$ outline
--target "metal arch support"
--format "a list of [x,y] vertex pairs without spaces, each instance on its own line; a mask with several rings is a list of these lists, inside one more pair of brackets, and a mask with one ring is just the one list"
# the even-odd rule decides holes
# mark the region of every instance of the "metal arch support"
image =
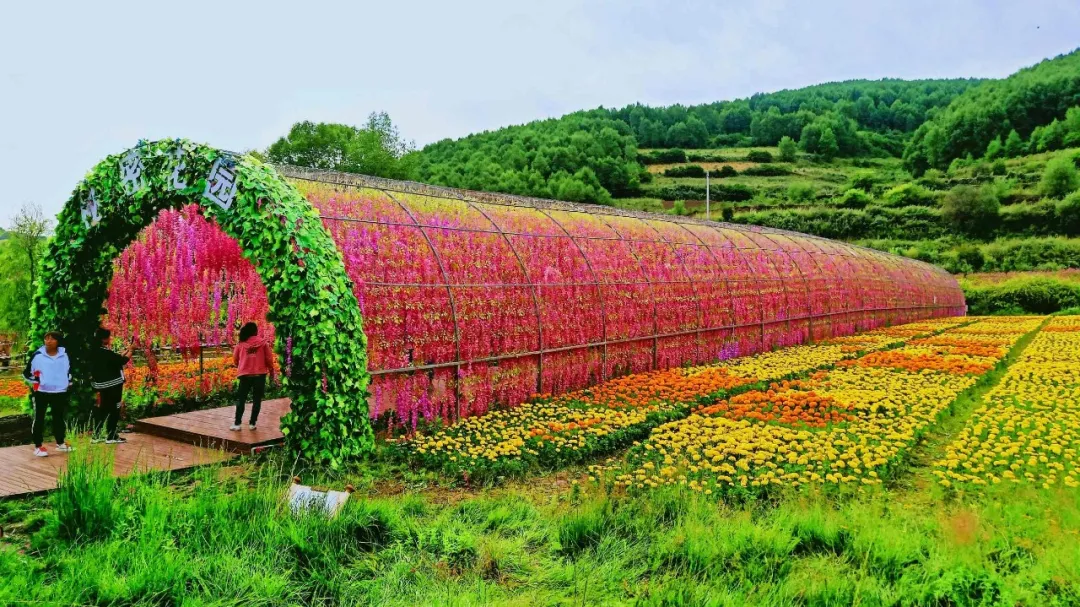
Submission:
[[[687,284],[692,286],[696,284],[689,272],[684,261],[680,258],[675,245],[680,244],[687,246],[693,246],[689,243],[676,243],[668,242],[660,231],[648,221],[643,220],[644,223],[657,234],[658,238],[657,244],[667,245],[671,250],[687,279]],[[703,305],[700,298],[695,298],[698,310],[697,335],[699,339],[704,326],[704,312]],[[654,358],[653,369],[657,367],[658,338],[654,345]],[[654,313],[656,310],[656,303],[654,299]],[[666,222],[678,226],[679,224],[672,222]],[[656,333],[659,333],[659,328],[657,324]],[[680,284],[678,283],[669,283],[672,284]]]
[[461,416],[460,398],[461,394],[461,380],[460,376],[461,362],[461,335],[456,306],[455,296],[444,264],[439,253],[424,228],[420,226],[415,216],[409,208],[386,190],[386,195],[403,210],[405,214],[416,223],[418,229],[431,250],[444,281],[449,299],[454,330],[455,350],[455,358],[454,367],[456,368],[454,382],[455,415],[459,420]]
[[[735,253],[735,258],[737,258],[745,270],[745,276],[751,276],[753,272],[745,256],[741,253],[742,249],[733,241],[725,235],[723,229],[731,229],[742,234],[742,230],[734,229],[729,225],[721,224],[713,226],[705,226],[715,232],[717,236],[732,245],[732,249]],[[732,337],[734,337],[734,329],[744,326],[751,326],[736,324],[735,319],[736,311],[734,290],[731,287],[732,281],[725,281],[728,287],[732,311],[732,324],[733,330]],[[763,340],[764,331],[763,312],[759,309],[759,318]],[[744,281],[733,281],[735,282],[746,282]],[[718,264],[722,268],[722,264]],[[710,253],[712,253],[711,246]]]
[[538,208],[537,210],[548,218],[563,231],[566,236],[574,245],[581,255],[589,271],[593,276],[597,297],[600,303],[601,325],[602,358],[601,363],[601,381],[607,380],[607,373],[606,369],[607,361],[607,350],[608,340],[606,322],[606,305],[601,288],[599,276],[592,266],[591,261],[582,248],[576,237],[572,236],[568,230],[554,217],[547,210]]
[[[765,341],[765,329],[766,323],[764,317],[764,308],[760,307],[760,329],[761,333],[760,340],[760,352],[766,352]],[[769,265],[773,268],[773,272],[778,276],[777,280],[783,282],[779,277],[779,273],[775,265],[772,260],[768,255],[764,255]],[[758,251],[765,251],[768,249],[764,249],[752,238],[748,236],[746,238],[755,244]],[[749,233],[762,233],[760,232],[752,232],[749,230],[735,230],[744,234]],[[786,306],[787,304],[787,297],[786,290],[784,290],[784,300]],[[773,319],[767,324],[774,324],[778,319]],[[736,250],[745,250],[739,249]]]
[[543,361],[544,346],[543,335],[543,325],[541,312],[539,304],[538,289],[537,285],[531,277],[519,253],[513,245],[506,233],[504,233],[499,225],[491,219],[491,217],[475,204],[465,198],[461,199],[471,208],[481,214],[498,232],[513,254],[519,265],[525,279],[529,283],[537,321],[538,337],[537,345],[538,357],[538,366],[536,388],[536,393],[542,393]]
[[[656,368],[659,333],[658,321],[657,304],[654,290],[650,289],[650,297],[652,301],[653,313],[653,352],[652,371]],[[640,258],[629,243],[627,243],[627,248],[633,258],[638,262],[638,266],[646,282],[652,283],[642,263]],[[600,215],[595,215],[599,220],[616,234],[621,240],[625,240],[619,231]]]
[[[710,246],[706,243],[695,233],[683,224],[672,222],[689,234],[700,243],[699,247],[703,248],[714,261],[714,272],[723,277],[723,265],[715,254]],[[730,281],[720,277],[719,281],[714,279],[713,284],[722,283],[728,296],[733,326],[734,324],[735,311],[734,298],[730,285]],[[703,339],[701,336],[704,332],[723,328],[721,327],[705,327],[704,305],[699,302],[699,306],[701,313],[700,329],[698,335],[699,339]],[[723,234],[719,232],[716,233],[723,238]]]

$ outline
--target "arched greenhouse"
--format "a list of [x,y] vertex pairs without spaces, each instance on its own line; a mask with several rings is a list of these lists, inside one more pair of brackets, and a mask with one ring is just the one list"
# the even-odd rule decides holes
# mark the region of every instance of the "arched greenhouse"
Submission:
[[[518,403],[535,393],[555,393],[584,387],[615,375],[717,360],[896,323],[965,313],[965,301],[955,278],[931,265],[826,239],[768,229],[497,194],[471,192],[343,174],[265,165],[185,142],[147,144],[103,162],[78,190],[62,216],[57,241],[71,244],[69,268],[47,268],[46,282],[60,285],[58,273],[84,272],[89,282],[71,301],[93,300],[107,291],[107,322],[121,338],[188,349],[233,340],[238,321],[268,319],[277,325],[277,353],[286,373],[302,358],[303,389],[295,388],[294,403],[312,393],[324,409],[367,387],[369,416],[412,425],[421,418],[450,420]],[[349,342],[365,347],[370,384],[344,381],[365,356],[351,353]],[[357,303],[364,336],[350,332],[355,320]],[[345,274],[352,284],[354,299],[340,292]],[[88,325],[99,312],[90,305],[80,318]],[[134,161],[140,162],[138,180],[127,184]],[[39,322],[78,322],[47,314]],[[226,187],[218,178],[228,165]],[[317,216],[324,231],[307,220]]]

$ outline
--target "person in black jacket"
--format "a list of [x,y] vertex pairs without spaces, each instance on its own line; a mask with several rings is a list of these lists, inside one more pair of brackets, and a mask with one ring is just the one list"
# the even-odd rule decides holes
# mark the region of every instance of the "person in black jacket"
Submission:
[[[130,360],[131,354],[130,344],[124,354],[118,354],[110,348],[111,332],[103,328],[98,330],[98,336],[101,341],[101,346],[95,356],[90,361],[92,388],[98,392],[98,402],[94,417],[94,423],[98,432],[105,427],[105,444],[117,444],[127,442],[124,438],[119,437],[117,430],[125,380],[123,370]],[[100,442],[100,437],[94,442]]]

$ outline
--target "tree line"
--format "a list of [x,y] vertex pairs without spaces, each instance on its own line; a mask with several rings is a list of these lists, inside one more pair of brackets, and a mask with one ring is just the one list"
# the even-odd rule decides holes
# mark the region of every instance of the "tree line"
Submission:
[[931,168],[946,169],[955,159],[1022,155],[1080,145],[1080,49],[1074,51],[1023,69],[1005,79],[987,81],[964,92],[945,109],[917,128],[903,155],[906,168],[917,176]]

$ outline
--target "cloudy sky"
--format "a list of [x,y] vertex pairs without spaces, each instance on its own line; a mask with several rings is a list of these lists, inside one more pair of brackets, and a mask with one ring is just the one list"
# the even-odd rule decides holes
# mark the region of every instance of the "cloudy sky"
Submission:
[[0,225],[24,202],[36,202],[55,214],[80,178],[101,158],[145,139],[184,137],[229,149],[264,148],[300,119],[360,124],[371,111],[387,110],[404,135],[420,144],[600,105],[700,103],[835,80],[858,78],[1003,77],[1019,68],[1080,46],[1080,3],[1076,0],[917,0],[878,2],[872,0],[596,1],[326,2],[244,2],[189,0],[182,2],[5,2],[0,45]]

